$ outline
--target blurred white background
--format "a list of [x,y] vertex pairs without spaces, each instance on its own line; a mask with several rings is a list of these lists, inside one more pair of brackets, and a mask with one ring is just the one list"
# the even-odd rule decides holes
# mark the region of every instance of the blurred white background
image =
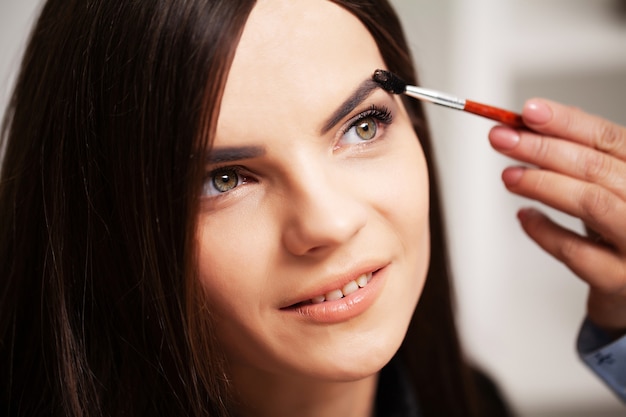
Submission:
[[[486,138],[491,122],[463,113],[427,105],[437,149],[439,169],[443,181],[447,221],[456,286],[460,326],[468,354],[497,380],[519,416],[548,417],[617,416],[626,415],[626,408],[580,362],[575,352],[575,338],[584,314],[586,291],[584,285],[565,268],[541,252],[524,236],[515,218],[517,208],[531,203],[507,194],[500,180],[500,171],[511,162],[492,151]],[[400,14],[410,40],[422,85],[463,97],[520,111],[526,98],[541,96],[564,101],[626,125],[626,7],[618,0],[392,0]],[[30,25],[35,15],[39,0],[0,0],[0,113],[4,111]],[[560,221],[580,231],[579,222],[551,212]]]

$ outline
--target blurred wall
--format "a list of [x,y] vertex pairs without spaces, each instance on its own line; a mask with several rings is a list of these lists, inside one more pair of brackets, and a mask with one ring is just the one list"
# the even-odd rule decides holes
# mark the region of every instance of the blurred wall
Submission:
[[[510,162],[491,150],[485,137],[493,123],[462,113],[427,105],[436,144],[439,168],[442,178],[462,334],[469,355],[497,379],[520,416],[622,416],[626,409],[578,360],[574,348],[577,331],[584,314],[586,288],[569,271],[542,253],[524,236],[515,219],[516,208],[530,203],[507,194],[500,180],[500,171]],[[545,96],[570,103],[626,124],[626,25],[612,0],[392,0],[401,16],[410,39],[422,84],[455,95],[519,110],[525,99],[534,96]],[[0,0],[0,110],[3,114],[25,40],[38,0]],[[578,222],[557,214],[557,219],[580,231]]]
[[0,115],[4,115],[4,112],[12,84],[17,71],[22,50],[26,40],[31,23],[35,17],[37,7],[40,0],[0,0]]

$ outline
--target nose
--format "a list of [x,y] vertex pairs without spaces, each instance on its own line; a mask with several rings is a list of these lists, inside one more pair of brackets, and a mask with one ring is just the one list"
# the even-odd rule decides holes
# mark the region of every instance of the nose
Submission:
[[350,182],[317,172],[310,176],[303,175],[291,187],[290,198],[285,209],[289,212],[283,234],[283,244],[291,254],[298,256],[312,255],[326,252],[349,241],[364,227],[367,221],[367,206],[366,202],[355,189],[350,187]]

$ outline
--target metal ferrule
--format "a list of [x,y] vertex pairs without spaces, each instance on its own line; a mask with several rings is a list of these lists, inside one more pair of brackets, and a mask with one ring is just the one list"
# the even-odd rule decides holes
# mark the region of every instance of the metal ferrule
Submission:
[[405,94],[412,97],[428,101],[437,104],[459,110],[463,110],[465,107],[465,100],[436,91],[420,87],[412,86],[407,86],[405,90]]

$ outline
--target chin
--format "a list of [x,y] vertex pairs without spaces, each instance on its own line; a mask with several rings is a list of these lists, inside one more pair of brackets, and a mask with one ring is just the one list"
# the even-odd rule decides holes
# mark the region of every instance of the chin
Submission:
[[391,360],[398,350],[404,338],[405,332],[400,330],[406,330],[402,325],[398,324],[393,327],[394,332],[386,331],[373,331],[369,334],[351,337],[351,342],[335,348],[330,347],[322,351],[316,360],[307,361],[307,367],[315,378],[340,382],[348,382],[367,378],[377,373]]

